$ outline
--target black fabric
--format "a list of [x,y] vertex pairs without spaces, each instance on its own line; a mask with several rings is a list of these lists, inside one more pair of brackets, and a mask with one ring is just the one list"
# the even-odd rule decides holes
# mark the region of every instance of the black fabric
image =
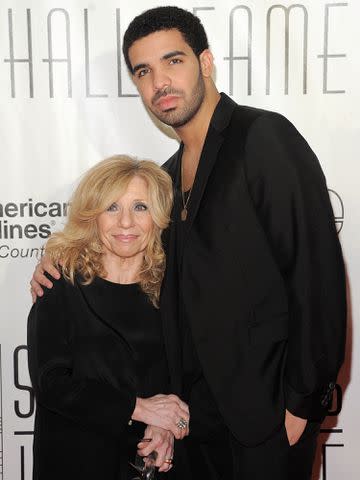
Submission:
[[136,391],[138,397],[149,397],[161,393],[169,393],[169,377],[164,347],[161,320],[159,310],[153,307],[149,299],[143,292],[138,284],[123,285],[111,282],[98,277],[90,285],[81,287],[90,308],[101,318],[105,318],[110,325],[121,335],[130,347],[136,368],[135,376],[137,382]]
[[255,447],[245,447],[238,442],[228,429],[223,429],[216,438],[213,438],[206,442],[193,441],[190,437],[186,442],[190,461],[193,466],[192,479],[225,480],[311,480],[313,463],[316,450],[316,444],[320,426],[319,422],[309,422],[305,430],[297,443],[290,447],[284,425],[279,429],[272,437],[262,444]]
[[[183,398],[188,402],[191,413],[191,435],[199,440],[208,438],[219,434],[219,432],[224,426],[224,422],[216,405],[213,395],[205,378],[193,341],[191,330],[183,308],[182,290],[180,288],[178,292],[179,298],[179,324],[181,333],[182,345]],[[181,171],[181,158],[182,150],[179,151],[178,170],[174,184],[175,195],[174,196],[174,228],[176,232],[176,244],[178,276],[181,277],[182,273],[182,255],[186,232],[187,220],[181,220],[181,212],[183,208],[184,201],[190,196],[187,206],[191,209],[191,192],[189,191],[184,193],[184,199],[182,198]]]
[[[346,310],[345,274],[343,260],[325,180],[317,158],[301,135],[287,119],[276,113],[238,105],[223,93],[210,123],[192,190],[187,220],[184,224],[181,261],[182,267],[177,277],[176,223],[173,211],[173,222],[166,236],[167,260],[171,274],[166,274],[161,305],[162,315],[167,324],[166,343],[173,371],[179,372],[179,360],[171,353],[179,327],[177,291],[181,290],[183,315],[190,329],[193,343],[202,371],[225,423],[241,445],[252,446],[262,444],[281,428],[286,408],[294,414],[317,422],[324,418],[336,377],[344,357]],[[164,166],[175,181],[178,175],[180,149]]]
[[34,480],[86,479],[129,480],[128,461],[134,459],[137,439],[142,437],[145,426],[137,422],[131,426],[127,426],[134,408],[136,396],[140,394],[146,396],[168,391],[168,372],[163,347],[160,315],[137,285],[119,285],[99,279],[89,286],[84,286],[77,282],[74,286],[62,278],[54,283],[54,287],[37,300],[29,313],[28,328],[29,369],[37,403],[34,438]]

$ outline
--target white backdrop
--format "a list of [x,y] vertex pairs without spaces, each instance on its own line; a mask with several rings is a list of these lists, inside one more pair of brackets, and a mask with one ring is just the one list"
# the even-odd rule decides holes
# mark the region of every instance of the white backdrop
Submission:
[[[0,134],[1,156],[0,183],[0,265],[1,423],[0,448],[3,454],[0,480],[30,480],[32,464],[31,451],[34,404],[27,371],[26,348],[26,318],[30,307],[29,280],[48,233],[63,225],[68,197],[79,175],[98,160],[115,153],[128,153],[163,163],[177,147],[177,141],[168,130],[159,128],[146,112],[127,73],[120,54],[122,36],[130,19],[148,7],[176,3],[171,1],[79,0],[0,0]],[[359,225],[359,148],[360,128],[358,124],[360,68],[358,41],[360,0],[341,2],[310,0],[298,2],[261,0],[180,0],[175,4],[195,12],[203,20],[215,58],[217,86],[241,103],[279,111],[289,118],[306,138],[318,156],[326,175],[348,270],[350,308],[347,359],[339,380],[333,415],[328,418],[319,442],[319,455],[313,478],[325,480],[359,480],[360,464],[358,447],[360,387],[359,382],[360,348],[356,334],[360,325],[359,306],[355,296],[360,286],[360,267],[356,248],[360,244]]]

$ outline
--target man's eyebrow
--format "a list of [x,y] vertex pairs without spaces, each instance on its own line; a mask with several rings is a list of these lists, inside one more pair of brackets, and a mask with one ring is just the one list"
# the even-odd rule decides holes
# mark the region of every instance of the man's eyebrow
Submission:
[[143,63],[139,64],[138,64],[133,67],[132,72],[134,74],[140,69],[145,68],[149,66],[149,64]]
[[[184,51],[176,50],[169,52],[162,56],[161,59],[162,60],[166,60],[171,58],[175,56],[185,56],[186,54]],[[149,67],[149,64],[147,63],[141,63],[136,65],[135,65],[132,70],[133,75],[134,74],[140,69]]]
[[173,51],[172,51],[166,54],[162,57],[162,60],[166,60],[175,56],[184,56],[187,54],[183,51],[177,50]]

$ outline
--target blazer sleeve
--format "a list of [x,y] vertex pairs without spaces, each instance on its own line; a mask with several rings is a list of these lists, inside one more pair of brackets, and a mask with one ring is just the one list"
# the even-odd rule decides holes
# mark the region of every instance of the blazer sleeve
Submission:
[[72,332],[70,313],[65,305],[65,280],[61,279],[54,282],[53,288],[46,291],[43,297],[37,299],[30,312],[28,319],[28,355],[29,371],[37,402],[47,408],[91,430],[120,437],[132,414],[135,406],[136,396],[125,381],[123,388],[116,388],[108,382],[94,379],[75,379],[73,373],[73,360],[71,340]]
[[291,123],[279,114],[265,113],[257,119],[249,130],[245,152],[245,167],[249,189],[259,219],[271,248],[273,256],[282,273],[288,297],[289,329],[288,349],[285,372],[285,386],[286,408],[295,415],[306,419],[321,420],[326,413],[339,369],[344,359],[346,320],[346,285],[343,259],[325,179],[317,158],[303,138]]

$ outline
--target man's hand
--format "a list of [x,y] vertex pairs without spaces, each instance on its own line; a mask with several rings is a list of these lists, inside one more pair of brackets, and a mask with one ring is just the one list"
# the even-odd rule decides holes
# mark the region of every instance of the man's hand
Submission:
[[44,292],[41,286],[44,286],[51,289],[53,285],[43,273],[46,272],[55,279],[60,279],[60,273],[55,267],[50,260],[48,256],[44,255],[41,259],[40,263],[36,267],[32,278],[30,282],[31,288],[31,293],[33,302],[37,301],[36,300],[37,296],[42,296]]
[[171,460],[172,461],[174,453],[174,435],[169,431],[158,427],[148,426],[147,427],[144,433],[144,439],[151,439],[151,441],[143,442],[139,442],[137,453],[142,456],[145,457],[155,450],[157,454],[156,466],[159,467],[159,472],[168,472],[172,466]]
[[307,420],[296,416],[291,413],[286,409],[285,422],[285,426],[289,443],[291,447],[296,444],[304,431],[307,424]]

